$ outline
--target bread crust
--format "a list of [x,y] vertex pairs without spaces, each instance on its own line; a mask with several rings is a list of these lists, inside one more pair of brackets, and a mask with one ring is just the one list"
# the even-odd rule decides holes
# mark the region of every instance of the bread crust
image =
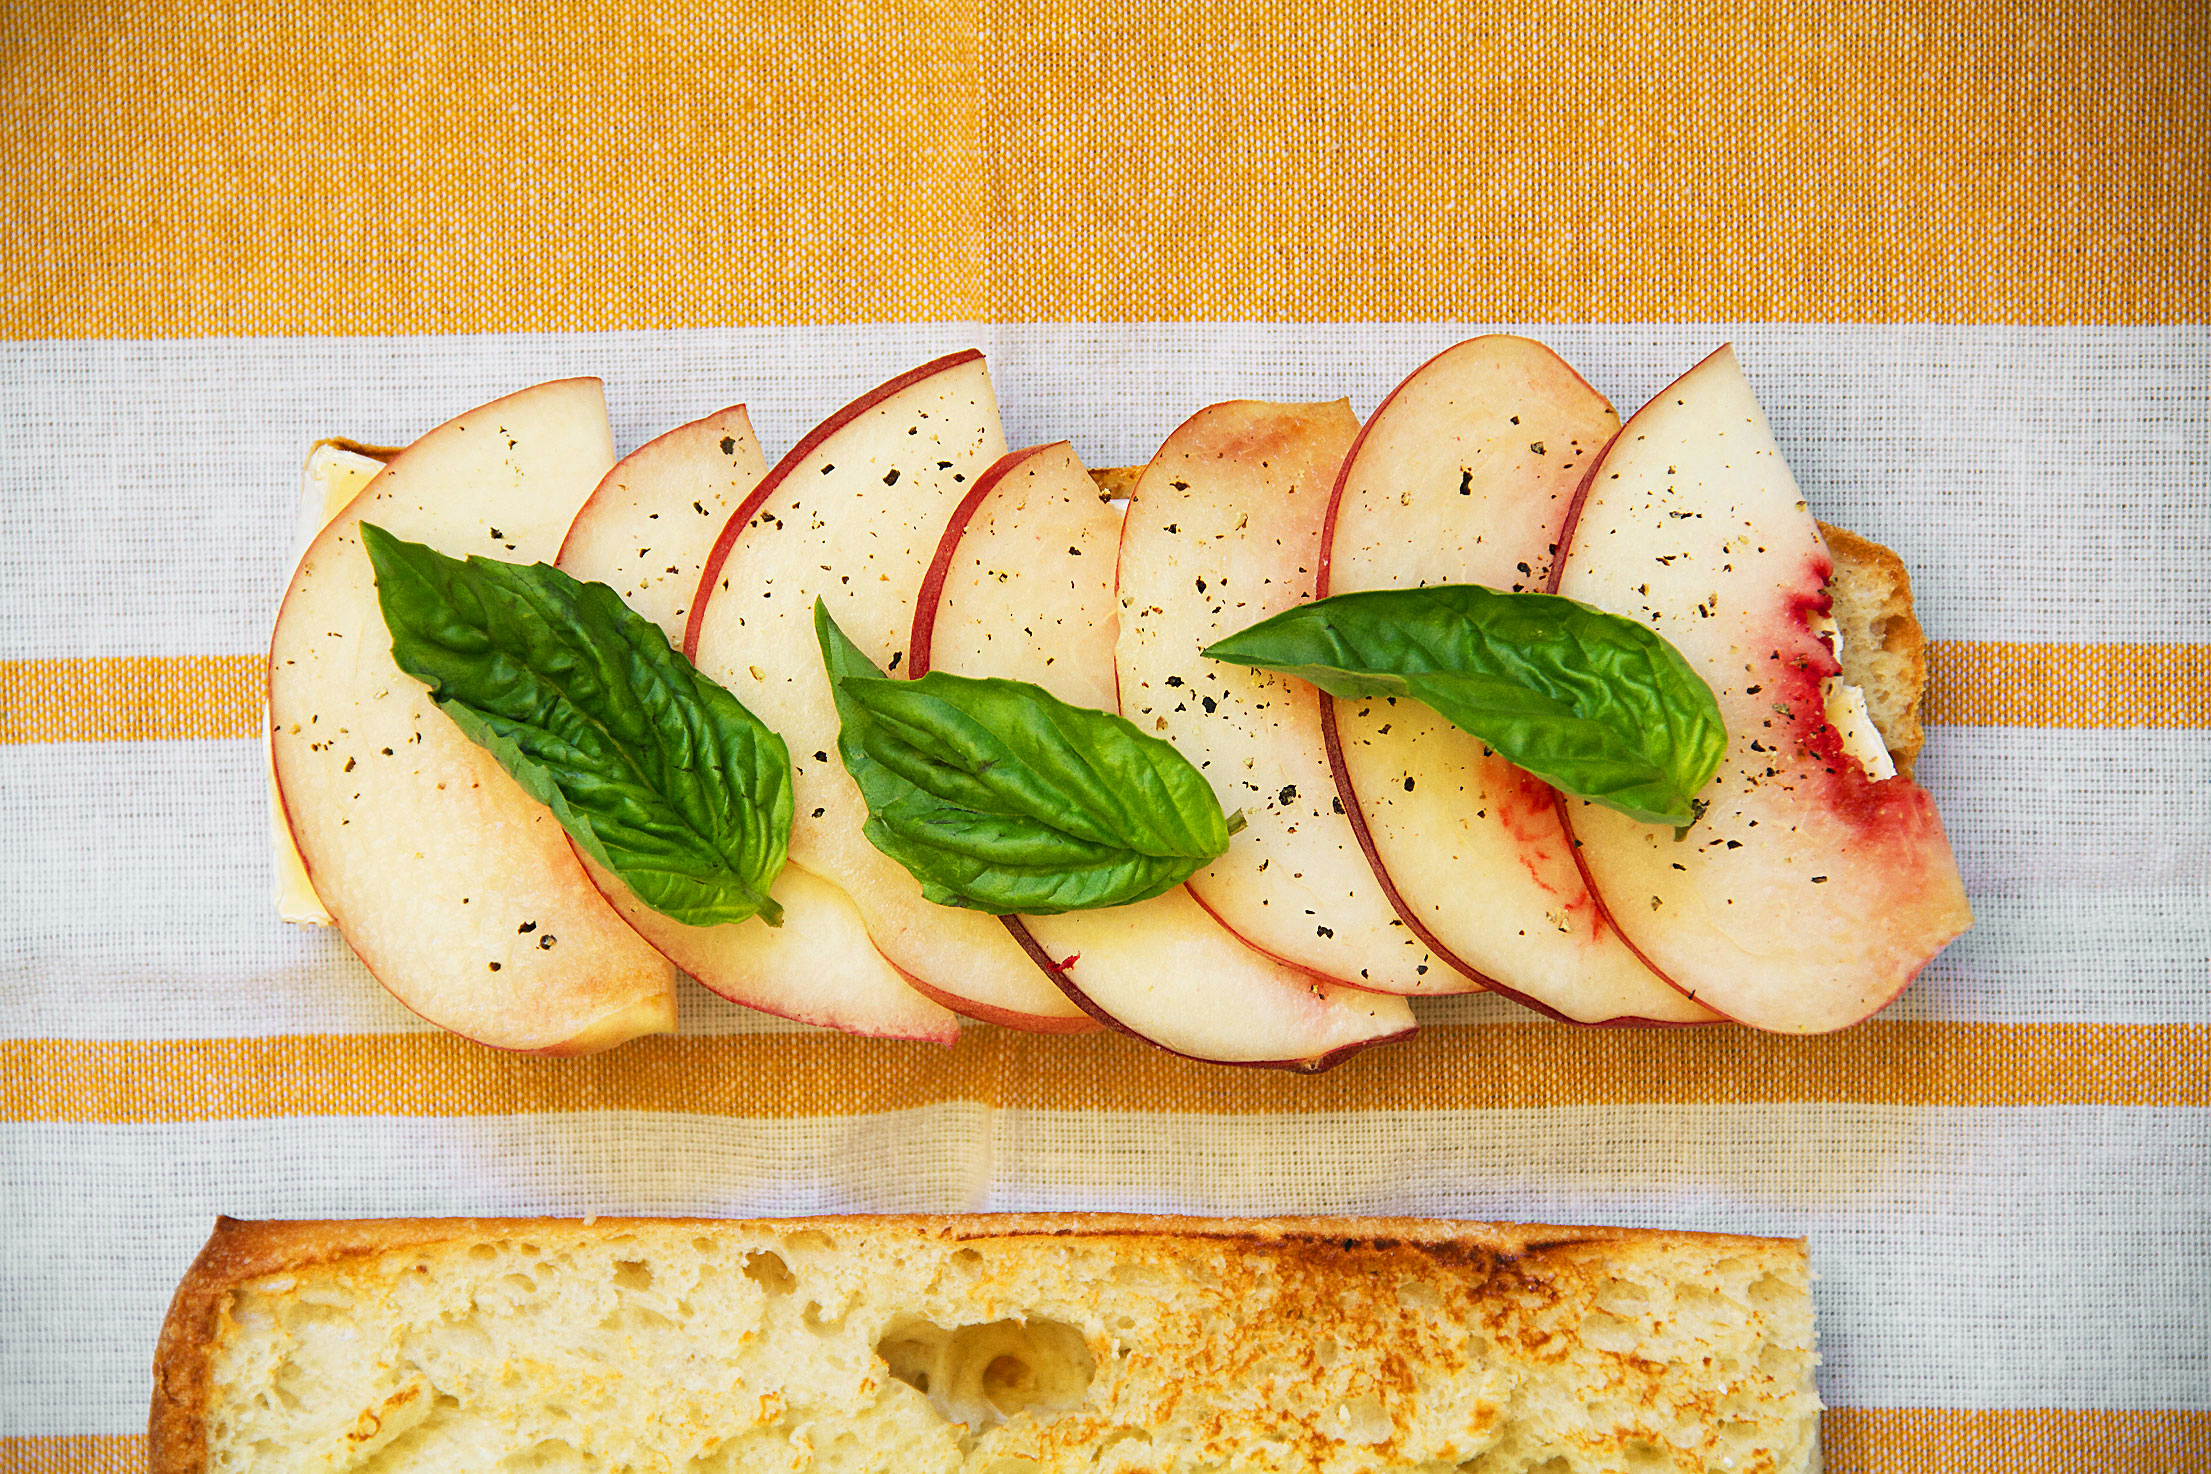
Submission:
[[1914,611],[1909,571],[1896,552],[1848,530],[1821,523],[1819,527],[1835,563],[1828,583],[1836,620],[1843,633],[1842,679],[1866,692],[1869,713],[1900,773],[1909,779],[1925,738],[1919,711],[1927,680],[1926,639]]
[[1492,1256],[1500,1261],[1584,1249],[1611,1252],[1682,1244],[1767,1251],[1790,1246],[1801,1256],[1804,1241],[1667,1230],[1477,1222],[1397,1217],[1322,1217],[1221,1218],[1109,1213],[1034,1213],[954,1215],[842,1215],[780,1219],[641,1218],[447,1218],[256,1221],[219,1217],[173,1297],[157,1343],[149,1434],[149,1474],[202,1474],[207,1464],[207,1417],[218,1332],[230,1295],[256,1277],[457,1239],[616,1236],[644,1227],[789,1232],[802,1230],[891,1232],[953,1241],[1047,1237],[1229,1239],[1293,1246],[1302,1241],[1334,1247],[1417,1245]]

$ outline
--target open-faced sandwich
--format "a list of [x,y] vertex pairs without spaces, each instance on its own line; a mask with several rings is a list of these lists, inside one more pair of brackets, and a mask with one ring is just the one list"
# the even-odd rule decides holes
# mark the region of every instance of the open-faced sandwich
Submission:
[[285,594],[270,655],[271,748],[285,836],[300,857],[287,914],[328,917],[391,992],[431,1020],[500,1048],[576,1054],[672,1026],[677,968],[726,997],[792,1019],[880,1036],[948,1042],[962,1017],[1047,1032],[1111,1025],[1198,1060],[1316,1068],[1414,1029],[1409,998],[1490,988],[1565,1021],[1836,1030],[1877,1011],[1971,919],[1933,801],[1911,779],[1924,660],[1903,566],[1883,549],[1815,522],[1730,351],[1713,353],[1628,420],[1542,344],[1494,335],[1459,344],[1414,372],[1362,426],[1344,404],[1221,403],[1192,416],[1143,468],[1092,474],[1064,443],[1008,452],[981,355],[950,354],[846,405],[768,467],[741,406],[677,428],[616,464],[598,383],[560,380],[472,410],[391,457],[322,446],[308,472],[330,511]]

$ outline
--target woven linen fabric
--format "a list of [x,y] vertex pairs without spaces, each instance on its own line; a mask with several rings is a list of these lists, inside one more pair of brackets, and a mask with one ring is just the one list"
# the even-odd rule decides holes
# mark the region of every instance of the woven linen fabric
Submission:
[[[847,5],[25,3],[0,15],[0,888],[0,1468],[91,1474],[141,1467],[155,1329],[213,1217],[1070,1209],[1418,1214],[1803,1235],[1817,1269],[1828,1468],[1858,1474],[2211,1469],[2211,367],[2206,14],[2201,4],[1960,0],[1070,3],[862,0]],[[950,1049],[829,1035],[746,1013],[685,982],[679,1031],[579,1061],[506,1056],[437,1032],[384,995],[333,934],[275,920],[259,727],[263,649],[296,546],[298,465],[319,436],[399,445],[475,403],[562,374],[604,377],[622,450],[714,407],[745,401],[772,457],[855,393],[952,347],[983,348],[1016,446],[1067,437],[1094,467],[1138,463],[1196,408],[1227,398],[1349,399],[1362,415],[1423,358],[1486,324],[1542,337],[1627,413],[1716,344],[1734,341],[1816,512],[1903,555],[1934,647],[1921,778],[1939,800],[1979,919],[1888,1011],[1834,1037],[1567,1028],[1486,996],[1419,1004],[1422,1033],[1313,1078],[1191,1065],[1110,1034],[1054,1039],[970,1026]]]

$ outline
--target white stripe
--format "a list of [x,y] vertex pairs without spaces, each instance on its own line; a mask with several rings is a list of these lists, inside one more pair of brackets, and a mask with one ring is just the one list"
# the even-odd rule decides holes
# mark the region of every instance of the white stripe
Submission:
[[139,1127],[0,1126],[0,1187],[16,1210],[0,1279],[0,1434],[137,1431],[145,1419],[150,1351],[169,1295],[216,1213],[245,1217],[667,1213],[729,1216],[844,1211],[1099,1209],[1237,1214],[1386,1212],[1461,1218],[1692,1228],[1808,1237],[1819,1278],[1824,1397],[1842,1406],[2209,1407],[2211,1198],[2200,1167],[2211,1147],[2211,1111],[2097,1108],[2014,1110],[1789,1107],[1597,1108],[1218,1120],[1193,1116],[1003,1111],[961,1104],[881,1117],[758,1123],[615,1113],[460,1121],[333,1118]]
[[[293,543],[295,486],[307,443],[328,434],[401,444],[468,407],[537,379],[588,372],[606,377],[623,446],[734,400],[747,400],[771,455],[857,392],[940,351],[977,344],[989,352],[1013,445],[1068,437],[1093,465],[1140,462],[1196,408],[1227,397],[1350,398],[1362,414],[1427,355],[1479,329],[1465,325],[1262,324],[920,325],[422,337],[0,343],[0,496],[25,534],[0,544],[0,585],[12,594],[0,658],[238,652],[261,647]],[[2157,641],[2211,639],[2198,576],[2211,561],[2211,334],[2204,328],[1629,324],[1526,327],[1561,350],[1624,409],[1631,409],[1720,341],[1734,339],[1817,512],[1899,549],[1911,567],[1928,629],[1950,639]]]
[[[235,741],[0,746],[0,894],[0,1034],[125,1039],[426,1030],[370,980],[331,932],[278,924],[271,903],[258,744]],[[2211,991],[2202,986],[2211,938],[2211,731],[2067,731],[1935,728],[1922,765],[1960,856],[1979,921],[1890,1011],[1889,1017],[1989,1021],[2211,1022]],[[685,985],[680,1001],[683,1033],[731,1033],[795,1029]],[[1417,1012],[1433,1023],[1528,1019],[1518,1007],[1489,998],[1423,1001]]]
[[1935,727],[1918,764],[1917,775],[1935,797],[1967,883],[1976,926],[1933,963],[1885,1017],[2019,1022],[2211,1022],[2211,781],[2211,730],[2066,730]]

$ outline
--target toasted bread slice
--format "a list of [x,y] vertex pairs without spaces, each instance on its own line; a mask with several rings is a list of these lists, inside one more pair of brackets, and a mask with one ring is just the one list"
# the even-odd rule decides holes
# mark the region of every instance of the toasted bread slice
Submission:
[[1098,1215],[780,1220],[408,1220],[348,1223],[220,1223],[178,1292],[158,1349],[150,1465],[155,1474],[243,1470],[564,1469],[1015,1471],[1470,1471],[1475,1474],[1585,1474],[1595,1470],[1800,1471],[1816,1466],[1813,1318],[1802,1242],[1691,1234],[1374,1219],[1204,1220]]

